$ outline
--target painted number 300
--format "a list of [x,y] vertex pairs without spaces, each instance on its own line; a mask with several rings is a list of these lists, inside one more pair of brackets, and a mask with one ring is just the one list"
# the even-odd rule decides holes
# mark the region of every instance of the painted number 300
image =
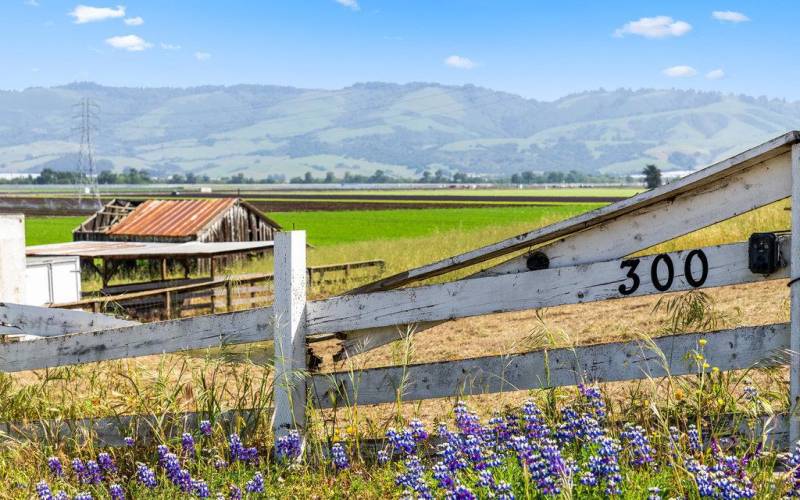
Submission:
[[[684,262],[684,276],[688,284],[696,288],[702,286],[706,281],[709,271],[708,258],[702,250],[697,249],[689,252]],[[673,285],[675,274],[675,268],[671,257],[667,254],[660,254],[653,259],[650,268],[651,281],[657,290],[663,292],[669,290]],[[637,269],[640,263],[640,259],[629,259],[621,262],[620,269],[629,269],[626,276],[631,282],[619,285],[619,292],[623,295],[633,294],[639,287],[641,283],[640,277],[637,273]],[[666,268],[666,277],[659,277],[659,268]],[[695,269],[694,261],[699,261],[699,270]]]

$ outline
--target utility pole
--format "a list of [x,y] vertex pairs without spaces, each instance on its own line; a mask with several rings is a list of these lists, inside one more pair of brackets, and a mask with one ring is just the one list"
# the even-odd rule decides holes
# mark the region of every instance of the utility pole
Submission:
[[79,207],[84,199],[93,200],[96,210],[102,207],[95,168],[93,136],[97,134],[97,124],[100,107],[88,97],[83,99],[74,106],[77,112],[74,118],[79,124],[75,131],[80,133],[80,143],[77,164],[77,173],[79,189],[78,193]]

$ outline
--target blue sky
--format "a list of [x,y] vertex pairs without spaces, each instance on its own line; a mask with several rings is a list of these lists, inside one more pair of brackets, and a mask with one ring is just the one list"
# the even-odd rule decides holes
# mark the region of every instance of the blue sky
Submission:
[[800,2],[698,1],[643,1],[365,0],[156,1],[72,2],[57,0],[1,0],[0,5],[0,88],[11,89],[86,81],[119,86],[188,86],[208,84],[264,83],[320,88],[339,88],[363,81],[469,83],[540,99],[553,99],[573,92],[601,88],[690,88],[800,99],[800,71],[793,52],[800,39],[796,26],[800,11]]

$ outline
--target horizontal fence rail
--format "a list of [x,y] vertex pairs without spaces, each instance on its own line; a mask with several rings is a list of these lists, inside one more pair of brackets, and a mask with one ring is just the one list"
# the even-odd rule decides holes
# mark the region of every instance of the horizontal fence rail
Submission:
[[673,335],[653,339],[541,350],[525,353],[360,370],[360,371],[313,375],[313,393],[316,407],[327,408],[337,405],[374,404],[493,393],[576,385],[583,382],[613,382],[700,373],[692,354],[697,352],[700,338],[708,341],[703,350],[706,362],[722,371],[786,365],[789,345],[789,323],[762,326],[739,328],[714,332]]
[[[163,286],[114,294],[89,297],[73,302],[52,304],[51,308],[90,310],[97,313],[116,305],[141,320],[154,319],[169,320],[176,317],[197,315],[198,312],[229,312],[243,306],[250,308],[265,305],[271,297],[273,289],[266,286],[274,281],[273,274],[256,274],[250,275],[230,276],[171,286]],[[363,279],[379,276],[383,273],[386,265],[384,260],[368,260],[329,265],[306,267],[310,285],[324,285],[345,283],[354,278]],[[150,282],[139,286],[155,285],[159,282]]]
[[96,332],[71,334],[15,343],[0,344],[0,372],[14,372],[85,363],[122,359],[238,344],[273,340],[273,316],[271,307],[229,313],[188,318],[157,323],[140,324]]

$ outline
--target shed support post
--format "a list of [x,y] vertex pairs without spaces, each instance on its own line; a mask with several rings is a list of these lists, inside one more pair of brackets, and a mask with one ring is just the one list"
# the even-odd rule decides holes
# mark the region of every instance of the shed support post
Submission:
[[275,296],[273,307],[274,343],[274,372],[275,381],[274,398],[275,412],[273,420],[273,428],[275,439],[285,436],[292,430],[296,430],[303,436],[306,425],[305,413],[307,392],[306,363],[306,310],[307,288],[306,251],[306,235],[304,231],[278,232],[275,241],[275,266],[274,274]]
[[791,305],[790,310],[791,323],[790,344],[790,419],[789,428],[790,450],[800,438],[800,416],[798,412],[800,400],[800,145],[796,144],[792,146],[791,157],[792,190],[791,203],[791,233],[790,292]]

